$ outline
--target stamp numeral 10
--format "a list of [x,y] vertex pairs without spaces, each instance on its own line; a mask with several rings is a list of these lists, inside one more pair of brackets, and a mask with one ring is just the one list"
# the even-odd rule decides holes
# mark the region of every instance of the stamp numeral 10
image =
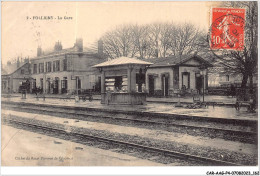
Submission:
[[216,45],[214,44],[220,44],[221,43],[221,39],[220,36],[215,36],[215,34],[212,38],[212,44]]

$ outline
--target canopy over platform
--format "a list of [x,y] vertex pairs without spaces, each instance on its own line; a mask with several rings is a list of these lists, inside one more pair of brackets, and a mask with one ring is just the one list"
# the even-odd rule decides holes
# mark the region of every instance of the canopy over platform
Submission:
[[104,67],[117,66],[122,65],[130,65],[128,64],[135,65],[152,65],[153,63],[148,62],[136,59],[137,58],[122,57],[118,57],[120,58],[113,59],[94,66],[92,66],[97,68]]
[[101,73],[101,103],[112,104],[144,104],[146,100],[145,86],[145,73],[148,66],[152,65],[152,63],[136,59],[136,58],[121,57],[93,66],[94,67],[99,69]]

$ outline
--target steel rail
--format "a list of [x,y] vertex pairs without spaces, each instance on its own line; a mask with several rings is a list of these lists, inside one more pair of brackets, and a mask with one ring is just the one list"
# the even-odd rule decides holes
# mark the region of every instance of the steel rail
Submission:
[[258,121],[253,119],[248,119],[230,118],[212,117],[196,116],[181,114],[167,114],[156,112],[133,111],[128,111],[116,109],[106,109],[89,107],[71,106],[67,106],[55,104],[38,104],[27,102],[23,102],[5,101],[1,101],[3,105],[4,104],[9,104],[24,106],[32,106],[41,107],[54,108],[58,108],[62,109],[64,108],[76,111],[82,111],[110,113],[121,113],[127,115],[141,115],[146,117],[150,116],[163,119],[174,120],[193,120],[207,122],[213,122],[229,124],[244,125],[254,126],[256,130],[258,126],[258,124],[257,126]]
[[50,127],[43,126],[35,124],[27,123],[11,119],[6,119],[5,117],[5,120],[14,124],[19,124],[23,126],[33,127],[33,128],[54,132],[60,134],[64,134],[81,137],[85,139],[95,140],[106,143],[112,145],[112,144],[123,145],[128,147],[132,147],[137,149],[141,149],[147,151],[156,152],[164,155],[167,156],[173,157],[187,161],[187,160],[192,161],[196,161],[202,163],[203,163],[214,166],[241,166],[240,164],[234,163],[227,161],[219,160],[200,156],[192,155],[175,151],[172,151],[164,149],[137,144],[123,141],[116,140],[111,138],[105,138],[97,136],[84,134],[80,133],[67,132],[67,131]]
[[[89,117],[100,118],[125,121],[131,122],[146,123],[154,125],[160,125],[171,126],[176,127],[187,128],[191,130],[193,129],[197,129],[202,131],[206,130],[211,131],[217,133],[221,132],[223,133],[227,133],[231,135],[235,136],[236,139],[244,140],[244,139],[248,140],[248,136],[252,138],[258,139],[257,138],[257,132],[242,131],[229,129],[225,129],[219,128],[194,125],[180,124],[170,122],[170,123],[161,122],[146,120],[129,118],[125,118],[112,116],[106,116],[98,115],[88,114],[77,112],[77,115]],[[49,113],[56,114],[66,114],[73,115],[73,119],[88,121],[86,119],[78,118],[75,114],[74,112],[68,112],[71,110],[64,109],[60,110],[54,109],[56,110],[44,109],[40,109],[43,107],[37,107],[37,109],[31,107],[17,107],[16,105],[15,109],[17,110],[17,108],[24,110]]]

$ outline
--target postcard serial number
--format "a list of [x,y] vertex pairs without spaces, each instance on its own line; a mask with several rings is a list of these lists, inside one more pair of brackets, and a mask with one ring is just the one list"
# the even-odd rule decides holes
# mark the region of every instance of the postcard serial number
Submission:
[[73,17],[67,16],[27,16],[26,19],[29,20],[73,20]]

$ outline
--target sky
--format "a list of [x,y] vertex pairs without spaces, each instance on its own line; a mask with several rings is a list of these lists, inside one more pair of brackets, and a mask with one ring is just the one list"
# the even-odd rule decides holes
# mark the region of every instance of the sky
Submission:
[[[215,2],[156,2],[138,1],[128,2],[100,2],[2,2],[2,50],[1,55],[2,63],[6,64],[7,61],[17,59],[17,57],[28,57],[32,58],[36,56],[38,46],[42,46],[43,51],[52,50],[56,41],[61,41],[63,48],[73,47],[76,38],[82,37],[84,47],[88,47],[96,44],[97,40],[107,31],[114,29],[116,26],[124,24],[145,24],[157,22],[192,23],[202,30],[207,31],[210,25],[210,11],[212,7],[216,7],[219,3]],[[48,20],[39,18],[47,16],[54,18]],[[65,20],[65,17],[73,17]],[[58,20],[58,16],[63,18]]]

